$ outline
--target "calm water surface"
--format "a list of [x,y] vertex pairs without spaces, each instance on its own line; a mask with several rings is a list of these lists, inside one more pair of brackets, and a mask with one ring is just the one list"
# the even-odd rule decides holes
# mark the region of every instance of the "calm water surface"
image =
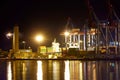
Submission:
[[0,63],[0,80],[120,80],[120,61],[89,61],[71,60],[14,60],[10,61],[6,60],[1,60]]

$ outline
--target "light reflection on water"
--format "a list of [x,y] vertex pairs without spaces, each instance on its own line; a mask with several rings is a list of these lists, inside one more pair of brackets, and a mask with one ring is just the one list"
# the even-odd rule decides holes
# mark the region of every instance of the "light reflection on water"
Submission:
[[69,65],[69,61],[63,61],[65,62],[65,66],[64,77],[65,75],[64,80],[70,80],[70,70]]
[[60,70],[60,66],[59,62],[55,62],[57,61],[53,62],[53,80],[60,80],[60,76],[58,75],[60,75],[60,71],[58,70]]
[[7,67],[7,80],[12,80],[12,73],[11,62],[8,62]]
[[23,76],[22,80],[26,80],[26,73],[27,67],[25,63],[22,63],[22,67],[23,65],[22,70],[23,70],[22,75]]
[[82,62],[79,63],[80,73],[80,80],[83,80],[83,73],[82,68],[83,70],[82,63]]
[[[36,61],[32,60],[15,60],[13,61],[4,61],[0,62],[0,76],[2,73],[2,80],[4,79],[5,80],[119,80],[120,78],[120,62],[118,61],[88,61],[70,60],[40,60]],[[3,68],[4,72],[2,70]]]
[[37,61],[37,80],[43,80],[43,76],[42,65],[42,61]]

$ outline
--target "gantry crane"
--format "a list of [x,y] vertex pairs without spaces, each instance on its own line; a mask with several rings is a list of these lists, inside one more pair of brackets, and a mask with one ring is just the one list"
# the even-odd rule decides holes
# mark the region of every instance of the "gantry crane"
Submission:
[[[71,24],[71,19],[69,17],[66,25],[66,31],[70,33],[66,33],[65,38],[65,43],[67,48],[78,48],[79,50],[90,51],[88,50],[93,50],[97,53],[99,54],[102,49],[104,48],[107,54],[111,53],[110,49],[111,47],[113,48],[114,46],[114,52],[112,53],[118,54],[116,53],[120,52],[120,49],[117,48],[120,48],[120,36],[119,38],[120,32],[120,20],[115,11],[113,7],[110,3],[110,1],[108,1],[108,6],[109,12],[108,19],[103,22],[100,20],[99,19],[95,13],[95,12],[92,6],[90,5],[89,0],[87,0],[88,12],[88,19],[84,26],[83,30],[78,28],[74,28],[72,22]],[[114,16],[117,20],[118,21],[115,21],[111,18]],[[69,28],[70,26],[71,25],[71,28]]]

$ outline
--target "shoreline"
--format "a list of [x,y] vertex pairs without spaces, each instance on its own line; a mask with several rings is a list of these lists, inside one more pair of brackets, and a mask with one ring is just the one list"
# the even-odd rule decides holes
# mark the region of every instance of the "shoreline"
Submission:
[[19,59],[5,58],[0,58],[0,60],[14,60],[12,61],[17,60],[76,60],[89,61],[97,61],[102,60],[106,61],[111,60],[119,61],[120,59],[120,58],[83,58],[85,59],[81,58],[72,58],[74,59],[68,58],[52,58],[48,59],[50,58],[46,58],[34,59],[36,58],[30,59],[20,59],[19,57]]

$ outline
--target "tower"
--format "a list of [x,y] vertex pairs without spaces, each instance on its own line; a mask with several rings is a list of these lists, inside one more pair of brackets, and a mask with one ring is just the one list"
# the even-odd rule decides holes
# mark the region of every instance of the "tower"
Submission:
[[19,51],[19,26],[15,25],[14,27],[13,40],[13,49],[14,53]]

